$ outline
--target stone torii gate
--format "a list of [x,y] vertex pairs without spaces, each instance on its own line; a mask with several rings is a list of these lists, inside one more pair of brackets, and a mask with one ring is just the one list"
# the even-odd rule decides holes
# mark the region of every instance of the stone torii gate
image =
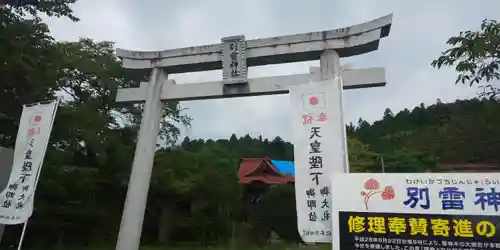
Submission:
[[[143,71],[144,74],[150,74],[149,81],[141,83],[139,88],[118,89],[116,102],[145,103],[124,209],[116,249],[121,250],[137,250],[139,247],[144,214],[145,210],[162,110],[164,101],[183,101],[277,94],[287,94],[290,86],[315,81],[332,79],[342,77],[344,89],[376,87],[385,85],[385,68],[372,68],[340,71],[339,58],[359,55],[377,50],[380,39],[389,35],[392,19],[392,14],[364,23],[334,30],[251,40],[246,41],[244,36],[223,37],[221,44],[216,44],[160,51],[148,52],[132,51],[117,49],[117,56],[121,58],[124,68]],[[248,79],[247,74],[247,67],[284,63],[318,60],[320,60],[320,68],[310,68],[312,73]],[[223,81],[183,84],[175,84],[174,80],[167,79],[167,74],[215,70],[222,69]],[[339,166],[338,172],[346,172],[343,166]]]

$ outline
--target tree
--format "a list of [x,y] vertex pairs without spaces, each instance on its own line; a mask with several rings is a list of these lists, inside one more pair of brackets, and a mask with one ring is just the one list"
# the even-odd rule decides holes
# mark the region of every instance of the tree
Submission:
[[[0,0],[0,6],[4,12],[5,16],[16,17],[17,19],[29,17],[36,20],[38,22],[40,22],[39,14],[42,13],[50,17],[66,17],[73,21],[79,21],[79,18],[73,15],[73,12],[70,6],[76,2],[77,0],[39,1],[41,0]],[[1,19],[3,23],[6,20]]]
[[[428,164],[430,168],[434,163],[454,164],[473,163],[496,164],[500,159],[493,151],[500,150],[499,146],[500,136],[496,128],[500,122],[498,114],[500,107],[499,101],[492,99],[473,99],[458,101],[451,103],[438,103],[427,107],[419,106],[410,111],[406,109],[395,115],[393,119],[376,121],[371,125],[361,128],[357,128],[351,135],[351,139],[356,138],[364,144],[369,145],[369,149],[374,152],[383,155],[386,165],[390,165],[391,161],[400,162],[400,165],[413,166],[423,163]],[[407,159],[417,159],[420,163],[412,163]],[[388,170],[401,172],[402,170]]]
[[436,163],[434,158],[430,155],[424,152],[418,152],[405,148],[401,148],[390,153],[384,156],[385,172],[392,173],[420,173],[424,172],[428,170],[436,170]]
[[[142,106],[117,104],[113,101],[117,88],[134,86],[139,82],[122,68],[118,59],[114,56],[113,44],[109,42],[95,42],[89,39],[82,39],[76,42],[56,43],[52,45],[53,59],[58,62],[56,70],[52,68],[44,69],[42,73],[53,75],[54,82],[53,87],[47,89],[47,96],[54,96],[55,89],[63,92],[65,96],[56,116],[45,163],[45,167],[40,180],[40,193],[53,193],[49,196],[39,195],[37,199],[47,199],[52,201],[52,207],[38,211],[32,223],[44,229],[49,239],[54,238],[63,243],[71,242],[83,244],[88,241],[101,239],[108,241],[117,235],[112,230],[118,226],[133,155]],[[162,135],[169,135],[174,141],[179,131],[171,124],[172,120],[183,121],[179,113],[180,109],[177,103],[167,103],[163,118]],[[97,221],[103,224],[98,226],[99,230],[90,230],[91,224],[79,221]],[[85,231],[94,231],[96,235],[90,234],[85,237],[78,237],[76,230]],[[86,180],[86,186],[68,185],[68,183],[82,183],[87,172],[93,174]],[[27,86],[36,85],[37,81],[26,81]],[[46,224],[44,218],[52,218],[51,224]],[[25,90],[19,91],[26,96]],[[50,190],[60,190],[60,192],[54,192]]]
[[281,238],[289,242],[302,242],[297,229],[297,213],[295,199],[295,190],[293,184],[279,184],[271,187],[263,196],[256,210],[256,217],[259,219],[254,226],[256,227],[255,234],[256,239],[261,243],[267,241],[269,238],[271,231],[273,231],[278,234]]
[[367,121],[361,118],[359,118],[358,123],[358,125],[357,125],[359,129],[361,129],[369,127],[370,125]]
[[443,66],[454,66],[458,76],[455,83],[467,83],[471,85],[478,84],[484,89],[483,96],[496,97],[500,90],[492,85],[490,81],[500,80],[500,23],[494,20],[488,20],[486,19],[482,22],[480,31],[461,31],[458,36],[451,37],[446,43],[452,47],[443,52],[438,58],[430,64],[434,67],[440,68]]
[[377,172],[380,168],[379,159],[379,155],[369,150],[368,145],[364,144],[360,141],[354,138],[348,138],[349,165],[350,165],[351,172]]
[[160,243],[167,244],[170,238],[183,241],[210,241],[228,238],[232,229],[236,208],[241,197],[240,187],[237,181],[235,173],[238,165],[238,160],[234,158],[223,149],[216,145],[211,147],[206,147],[195,153],[180,149],[162,150],[157,153],[152,183],[152,191],[150,196],[149,211],[158,215],[149,217],[149,221],[159,222],[157,234]]
[[[142,105],[118,104],[114,102],[117,88],[137,86],[141,80],[123,69],[119,59],[115,56],[112,42],[97,42],[86,38],[75,42],[56,42],[50,35],[47,25],[38,17],[39,13],[59,17],[67,17],[75,21],[79,20],[72,13],[70,6],[75,0],[43,1],[36,5],[1,6],[0,59],[0,87],[4,90],[0,94],[3,104],[0,108],[0,145],[10,147],[14,145],[23,104],[52,99],[61,98],[61,103],[56,116],[39,185],[34,216],[30,222],[30,229],[40,232],[27,235],[26,244],[83,244],[115,241],[115,230],[119,222],[135,145],[136,136],[141,115]],[[175,101],[166,104],[163,115],[161,135],[176,141],[179,131],[176,125],[189,123],[189,117],[179,115],[180,107]],[[6,231],[5,244],[9,243],[9,234],[20,234],[13,226]],[[42,236],[43,240],[32,240],[33,235]],[[89,233],[82,236],[81,231]]]
[[386,108],[384,112],[384,116],[383,117],[384,119],[388,119],[393,118],[394,115],[393,114],[392,110],[388,108]]
[[2,29],[0,33],[0,71],[0,87],[3,91],[0,94],[0,98],[3,104],[0,108],[0,144],[11,148],[14,144],[15,138],[23,104],[31,103],[55,98],[54,91],[57,87],[57,73],[60,68],[58,60],[60,58],[53,39],[49,34],[47,26],[39,20],[25,20],[16,12],[18,8],[0,7],[2,10],[0,14],[2,22]]

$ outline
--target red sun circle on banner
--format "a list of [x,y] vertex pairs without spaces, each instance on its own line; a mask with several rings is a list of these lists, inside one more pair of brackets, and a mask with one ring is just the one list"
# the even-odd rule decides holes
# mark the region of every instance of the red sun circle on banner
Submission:
[[313,96],[309,98],[309,103],[312,105],[317,105],[318,103],[318,98],[314,96]]
[[38,125],[42,120],[43,119],[42,116],[44,115],[40,114],[33,114],[29,119],[29,124],[32,126],[38,126]]

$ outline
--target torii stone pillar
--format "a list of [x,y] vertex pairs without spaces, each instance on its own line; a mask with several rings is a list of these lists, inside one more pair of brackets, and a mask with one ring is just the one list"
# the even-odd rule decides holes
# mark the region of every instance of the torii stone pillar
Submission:
[[[142,83],[138,88],[119,89],[116,98],[117,102],[145,103],[124,209],[116,249],[121,250],[139,250],[143,219],[145,210],[162,110],[162,101],[181,101],[279,94],[288,93],[289,86],[320,80],[342,77],[345,89],[376,87],[385,85],[385,68],[375,68],[340,71],[339,58],[358,55],[377,50],[381,38],[388,36],[392,21],[392,14],[362,24],[326,31],[245,41],[245,36],[224,37],[221,44],[217,44],[169,50],[149,52],[131,51],[117,49],[117,54],[123,61],[123,67],[140,71],[150,75],[149,82]],[[320,70],[311,69],[312,73],[272,77],[247,79],[247,67],[274,64],[317,60],[320,59]],[[223,69],[223,81],[183,84],[176,85],[174,80],[167,80],[167,74],[214,70]],[[338,172],[346,172],[343,166],[339,166]]]

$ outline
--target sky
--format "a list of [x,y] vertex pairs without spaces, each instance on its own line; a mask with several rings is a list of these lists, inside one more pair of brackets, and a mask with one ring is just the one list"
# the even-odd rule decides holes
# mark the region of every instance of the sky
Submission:
[[[356,124],[360,117],[371,122],[381,118],[385,109],[389,108],[395,113],[405,108],[411,109],[421,103],[432,105],[439,99],[444,102],[475,97],[480,90],[466,85],[454,85],[456,74],[453,69],[435,69],[430,66],[431,61],[447,48],[446,40],[464,30],[477,30],[483,18],[500,20],[500,0],[427,0],[413,1],[391,0],[266,0],[239,1],[231,0],[81,0],[73,6],[75,13],[82,21],[75,23],[63,18],[47,19],[53,35],[57,40],[74,41],[81,37],[88,37],[98,41],[106,40],[115,42],[118,48],[133,50],[160,50],[218,43],[223,36],[245,35],[246,40],[342,28],[364,22],[392,13],[394,17],[390,35],[382,40],[378,51],[341,60],[341,64],[348,63],[350,68],[385,67],[387,83],[385,87],[344,91],[345,120]],[[247,133],[255,137],[261,135],[266,138],[281,137],[289,141],[293,134],[288,94],[267,96],[182,102],[182,106],[193,119],[190,128],[182,128],[182,137],[210,139],[228,138],[233,133],[243,137]],[[249,78],[255,77],[307,73],[310,66],[319,66],[319,61],[306,62],[249,68]],[[223,79],[221,71],[212,71],[170,75],[179,84]]]

